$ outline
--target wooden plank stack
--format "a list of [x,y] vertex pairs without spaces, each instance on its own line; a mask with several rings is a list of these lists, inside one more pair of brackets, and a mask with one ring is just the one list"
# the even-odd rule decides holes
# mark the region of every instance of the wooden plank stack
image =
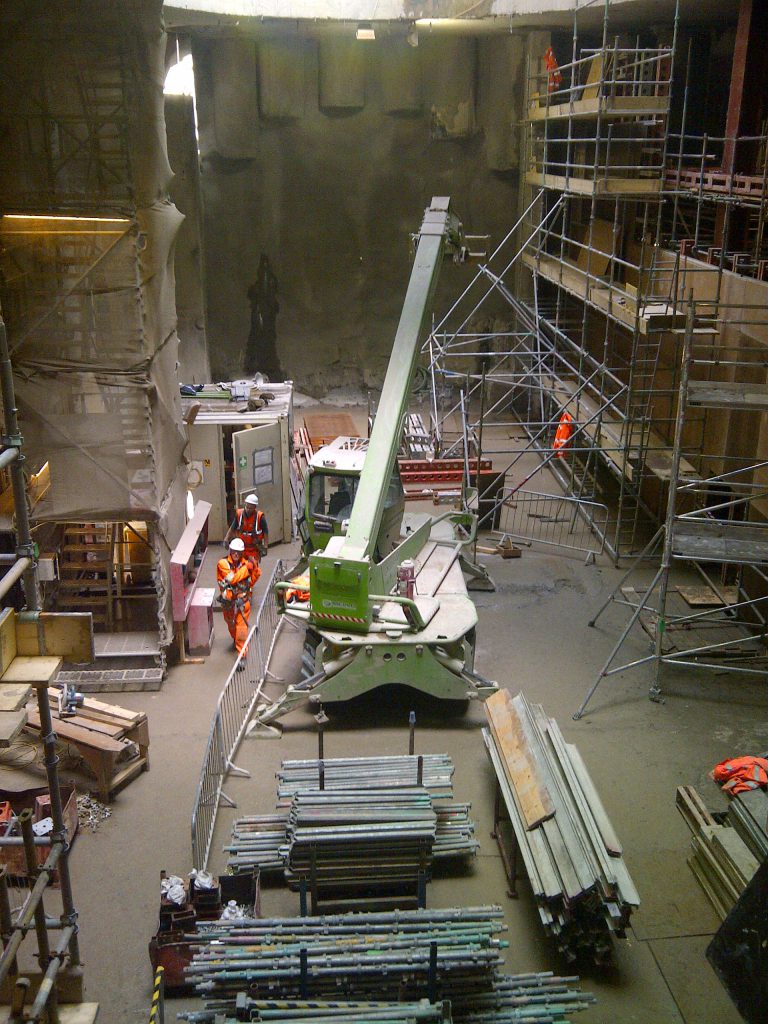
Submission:
[[[75,747],[96,778],[92,787],[104,801],[149,767],[149,733],[147,715],[87,697],[71,716],[61,717],[58,710],[59,689],[49,688],[49,696],[54,727],[58,737]],[[27,731],[39,734],[41,729],[39,714],[35,705],[29,704]]]
[[737,832],[758,862],[768,859],[768,793],[764,788],[740,793],[731,798],[727,814],[729,822]]
[[692,833],[692,853],[688,860],[690,868],[721,919],[725,919],[731,909],[759,866],[759,861],[753,854],[736,829],[729,824],[720,824],[707,809],[697,791],[692,786],[681,786],[676,791],[676,804]]
[[562,953],[570,960],[582,955],[600,963],[610,959],[613,936],[623,937],[633,909],[640,903],[622,856],[622,848],[576,747],[566,743],[556,722],[547,716],[541,706],[530,704],[522,693],[513,698],[507,690],[500,690],[484,704],[489,725],[482,733],[512,825],[516,842],[532,886],[542,922]]

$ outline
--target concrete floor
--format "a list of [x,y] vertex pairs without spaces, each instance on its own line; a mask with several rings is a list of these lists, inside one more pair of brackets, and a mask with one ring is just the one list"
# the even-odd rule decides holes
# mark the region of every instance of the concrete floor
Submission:
[[[581,969],[582,986],[597,995],[597,1005],[577,1018],[580,1022],[726,1024],[740,1020],[703,955],[718,921],[685,862],[691,838],[674,805],[675,786],[693,783],[712,809],[725,803],[706,773],[725,756],[768,747],[768,693],[761,683],[678,670],[664,674],[665,705],[647,700],[648,677],[640,669],[602,683],[583,721],[570,719],[626,621],[623,609],[613,605],[593,630],[586,623],[620,575],[605,559],[586,567],[582,558],[529,548],[518,561],[484,557],[498,587],[495,593],[474,594],[479,610],[477,669],[515,692],[522,689],[557,719],[568,741],[578,744],[623,844],[626,860],[643,902],[626,941],[618,942],[612,969]],[[81,923],[88,998],[100,1001],[102,1024],[146,1021],[152,982],[146,947],[157,918],[160,869],[186,875],[190,864],[190,813],[213,710],[233,657],[224,621],[217,614],[215,650],[205,664],[175,667],[159,693],[115,695],[114,702],[149,713],[152,767],[114,800],[113,815],[96,834],[81,833],[72,854],[72,871]],[[417,750],[450,753],[456,765],[455,797],[471,801],[482,852],[463,876],[436,879],[427,889],[430,906],[497,902],[504,908],[509,931],[508,967],[514,971],[550,970],[570,975],[574,968],[558,960],[543,934],[525,881],[518,901],[508,899],[498,851],[489,836],[493,809],[493,777],[479,731],[484,719],[482,707],[472,705],[463,717],[447,718],[442,707],[416,700],[406,691],[381,700],[381,694],[330,713],[325,750],[328,757],[406,751],[408,710],[417,707]],[[224,855],[219,852],[235,815],[270,812],[274,807],[275,773],[281,759],[315,755],[315,725],[309,711],[300,709],[285,719],[281,740],[244,740],[236,761],[251,772],[251,779],[230,778],[224,788],[239,806],[220,810],[211,867],[224,869]],[[284,628],[275,653],[276,670],[287,679],[297,675],[301,639],[296,631]],[[268,888],[262,896],[266,914],[297,913],[297,896],[282,888]],[[629,640],[628,653],[645,654],[647,643],[640,632]],[[180,1009],[199,1003],[168,1001],[167,1021]],[[270,550],[265,569],[289,548]]]

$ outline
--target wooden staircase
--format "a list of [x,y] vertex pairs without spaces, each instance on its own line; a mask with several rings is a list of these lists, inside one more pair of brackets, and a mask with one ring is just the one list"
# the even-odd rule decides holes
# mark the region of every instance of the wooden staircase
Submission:
[[114,608],[115,586],[114,574],[116,523],[77,523],[67,524],[59,557],[59,584],[57,608],[62,611],[91,611],[95,629],[110,632],[114,626]]

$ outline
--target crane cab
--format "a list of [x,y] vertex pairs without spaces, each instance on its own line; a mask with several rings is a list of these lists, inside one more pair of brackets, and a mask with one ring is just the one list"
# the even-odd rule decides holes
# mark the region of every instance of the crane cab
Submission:
[[[305,491],[305,517],[311,550],[323,550],[331,537],[343,535],[351,513],[368,447],[368,438],[340,437],[317,451],[310,461],[308,478]],[[397,546],[405,505],[404,492],[396,464],[388,488],[375,554],[375,562],[384,557]]]

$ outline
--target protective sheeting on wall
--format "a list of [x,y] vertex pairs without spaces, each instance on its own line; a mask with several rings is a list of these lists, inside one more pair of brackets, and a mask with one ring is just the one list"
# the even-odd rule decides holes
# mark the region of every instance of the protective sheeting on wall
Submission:
[[154,550],[160,643],[172,640],[167,556],[184,528],[185,445],[176,374],[178,351],[174,291],[173,250],[181,215],[166,198],[171,174],[166,152],[163,105],[165,39],[160,0],[84,0],[76,5],[39,4],[36,17],[25,2],[3,5],[0,29],[20,29],[2,73],[3,131],[0,135],[0,203],[5,214],[0,221],[0,298],[8,330],[26,456],[31,472],[49,462],[51,486],[34,510],[35,521],[148,521]]
[[179,379],[185,383],[204,383],[211,380],[206,340],[205,311],[202,266],[202,216],[199,163],[195,127],[194,101],[191,96],[165,95],[165,116],[169,158],[175,172],[170,187],[171,200],[184,217],[175,240],[174,251],[175,293],[179,347]]

